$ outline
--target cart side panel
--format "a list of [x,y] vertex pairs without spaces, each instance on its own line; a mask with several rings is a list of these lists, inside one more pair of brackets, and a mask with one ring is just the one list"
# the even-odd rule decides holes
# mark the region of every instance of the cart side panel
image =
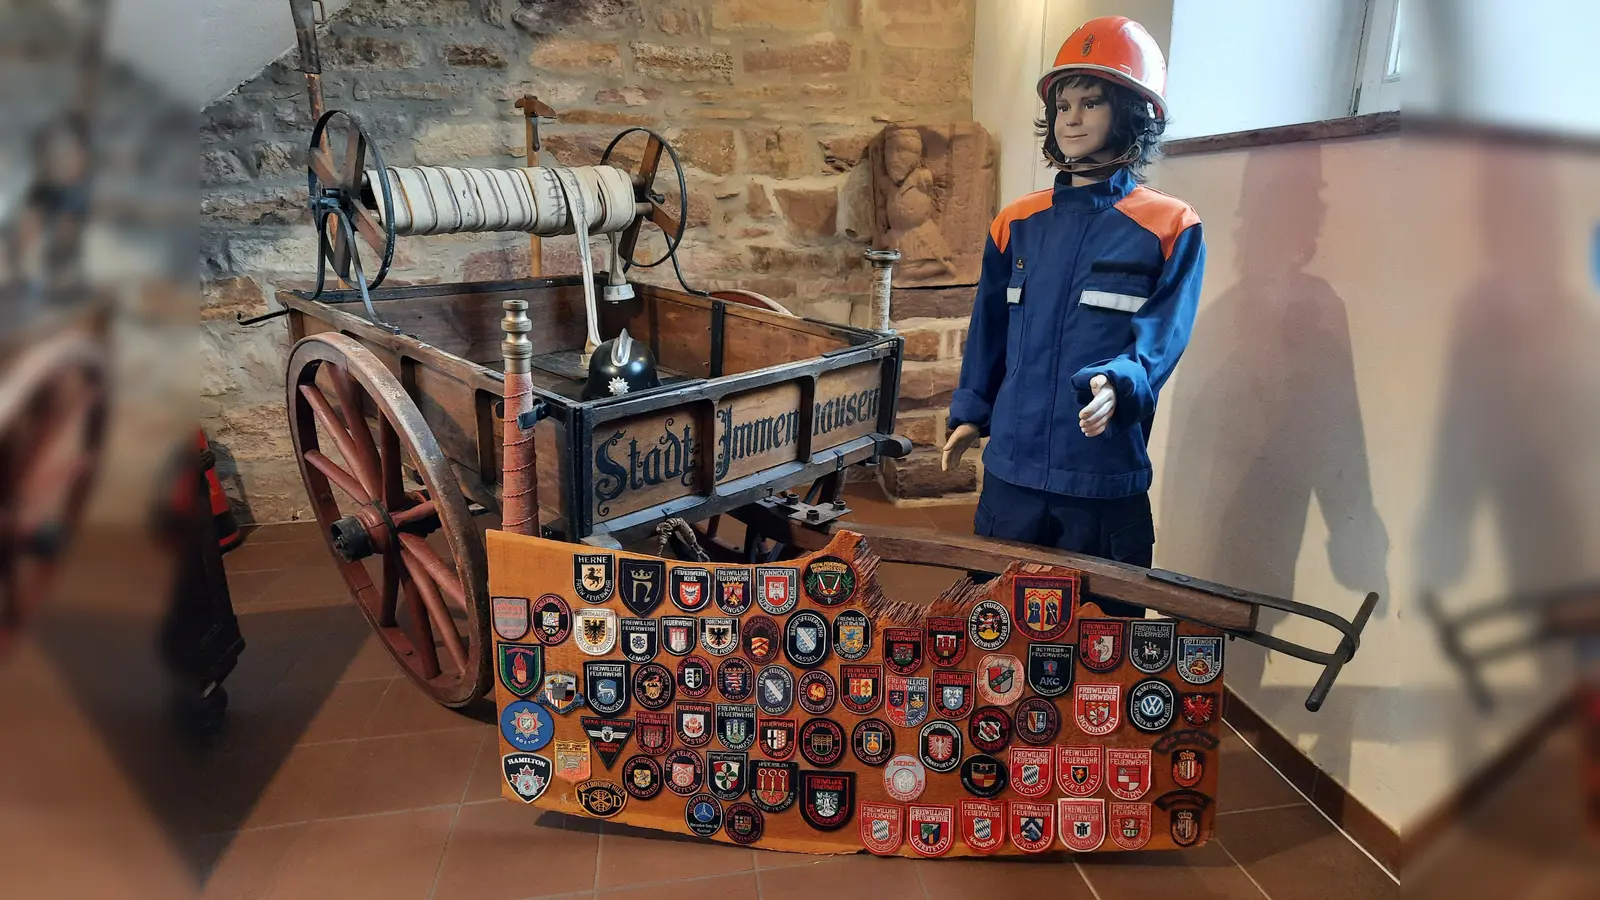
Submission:
[[[754,312],[745,307],[729,304],[724,318],[723,359],[723,374],[729,375],[761,369],[785,363],[798,362],[822,356],[826,353],[851,346],[851,342],[837,336],[799,327],[782,327],[782,319],[774,322],[770,316]],[[810,324],[797,319],[792,321],[795,326]]]
[[597,425],[592,440],[590,503],[594,521],[602,521],[682,497],[703,492],[702,466],[698,463],[703,430],[698,424],[693,406],[704,401],[692,401],[683,405]]

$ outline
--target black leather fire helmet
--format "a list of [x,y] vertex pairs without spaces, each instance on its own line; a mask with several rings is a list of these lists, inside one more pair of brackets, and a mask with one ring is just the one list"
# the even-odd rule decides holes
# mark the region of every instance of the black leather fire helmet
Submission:
[[582,394],[584,400],[612,397],[659,386],[661,382],[653,356],[646,345],[633,339],[625,329],[615,338],[601,343],[594,351],[589,362],[589,375]]

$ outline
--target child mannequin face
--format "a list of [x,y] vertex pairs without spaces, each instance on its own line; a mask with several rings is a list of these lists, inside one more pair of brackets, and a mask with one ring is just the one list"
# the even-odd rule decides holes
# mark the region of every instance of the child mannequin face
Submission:
[[1113,110],[1102,85],[1095,79],[1082,85],[1064,84],[1055,90],[1056,112],[1054,122],[1054,138],[1063,156],[1070,160],[1092,158],[1105,151],[1113,123]]

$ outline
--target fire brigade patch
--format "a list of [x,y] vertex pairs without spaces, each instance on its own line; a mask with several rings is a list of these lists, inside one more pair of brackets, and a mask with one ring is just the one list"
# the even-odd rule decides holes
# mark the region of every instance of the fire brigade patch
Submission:
[[1223,671],[1223,637],[1205,637],[1183,636],[1178,638],[1178,647],[1179,657],[1178,672],[1186,682],[1198,685],[1212,683]]
[[1074,685],[1074,706],[1075,720],[1080,730],[1089,735],[1100,736],[1111,733],[1121,724],[1121,686],[1116,684],[1079,684]]
[[960,764],[962,756],[962,737],[960,731],[948,721],[937,719],[926,723],[919,732],[919,757],[924,766],[937,773],[947,773],[955,770]]
[[1019,795],[1030,799],[1044,796],[1050,792],[1055,762],[1055,748],[1011,747],[1009,753],[1009,771],[1010,787]]
[[757,705],[764,714],[777,716],[788,712],[793,705],[794,695],[794,679],[788,669],[780,665],[771,665],[763,668],[758,676],[756,694]]
[[639,800],[649,800],[659,795],[663,786],[662,768],[654,759],[645,755],[635,755],[624,763],[622,774],[624,790],[632,797]]
[[668,579],[669,595],[674,605],[684,612],[697,613],[706,608],[710,601],[711,589],[711,575],[708,569],[700,567],[677,566],[670,569]]
[[974,800],[963,799],[958,804],[963,841],[970,850],[986,854],[998,849],[1006,840],[1006,821],[1005,804],[1000,801]]
[[1192,790],[1177,790],[1166,794],[1156,800],[1155,805],[1169,815],[1169,832],[1175,844],[1183,847],[1194,846],[1202,836],[1202,811],[1212,802],[1210,797]]
[[553,742],[554,752],[554,767],[556,777],[576,784],[590,777],[590,749],[587,741],[571,741],[557,740]]
[[741,567],[726,567],[716,569],[714,574],[716,591],[715,601],[720,610],[728,616],[738,616],[743,614],[751,604],[751,589],[752,577],[750,569]]
[[870,619],[862,612],[851,608],[840,612],[834,619],[833,626],[834,652],[842,659],[849,661],[859,660],[867,655],[872,647],[873,626]]
[[761,719],[758,728],[758,743],[763,753],[774,760],[786,760],[792,757],[795,750],[797,729],[798,722],[794,719],[774,719]]
[[1141,620],[1129,623],[1128,653],[1130,662],[1140,671],[1149,674],[1156,674],[1164,670],[1173,660],[1177,624],[1171,620]]
[[966,718],[973,708],[975,699],[975,685],[974,674],[969,671],[946,672],[937,670],[932,676],[932,689],[937,700],[935,707],[937,714],[947,719],[958,720]]
[[492,620],[495,633],[504,640],[513,641],[522,639],[529,631],[529,603],[526,597],[494,597],[491,604]]
[[587,655],[600,656],[608,654],[615,648],[619,630],[619,620],[615,611],[601,608],[579,608],[575,618],[575,640],[580,650]]
[[935,667],[953,667],[959,664],[966,654],[968,642],[967,622],[961,618],[943,617],[929,617],[926,621],[930,654]]
[[675,692],[673,676],[665,667],[655,663],[648,663],[636,668],[633,681],[634,699],[646,709],[655,710],[663,709],[674,700]]
[[887,709],[889,718],[895,725],[903,727],[918,727],[925,721],[929,713],[929,679],[925,677],[909,678],[891,675],[887,677]]
[[627,795],[615,782],[601,780],[591,780],[577,786],[577,796],[579,804],[586,813],[597,818],[609,818],[619,814],[626,805]]
[[725,834],[736,843],[749,846],[758,842],[764,834],[764,814],[752,804],[743,802],[731,805],[726,812]]
[[800,736],[800,751],[806,760],[819,767],[828,768],[838,763],[845,750],[845,741],[843,729],[838,723],[826,718],[814,718],[809,720],[802,726]]
[[1076,797],[1089,797],[1098,792],[1103,780],[1104,749],[1101,745],[1089,746],[1062,746],[1056,748],[1056,784],[1064,794]]
[[1105,835],[1105,799],[1058,798],[1057,803],[1062,843],[1069,849],[1079,852],[1090,852],[1099,848],[1103,843]]
[[659,647],[658,632],[658,620],[645,618],[621,618],[620,623],[620,635],[619,642],[625,658],[636,664],[650,663],[656,655]]
[[571,624],[571,609],[563,598],[555,594],[542,595],[535,603],[532,612],[534,636],[544,645],[555,645],[564,641],[570,632]]
[[725,700],[733,702],[741,702],[748,699],[755,690],[755,672],[749,662],[741,657],[732,657],[723,661],[718,665],[717,674],[718,688]]
[[584,703],[584,699],[578,688],[578,677],[576,673],[561,671],[553,671],[545,674],[540,697],[544,704],[558,714],[565,714]]
[[707,753],[707,789],[720,800],[731,801],[739,799],[745,792],[747,784],[748,766],[748,758],[746,753],[711,751]]
[[812,610],[803,610],[790,615],[785,628],[785,653],[790,663],[801,668],[814,668],[825,659],[829,651],[830,628],[825,618]]
[[887,723],[875,718],[861,720],[852,731],[852,752],[859,761],[868,766],[882,766],[893,756],[895,747],[894,733]]
[[666,570],[664,560],[625,559],[621,561],[618,593],[625,606],[637,616],[647,616],[658,607],[665,594]]
[[633,720],[620,720],[583,717],[581,723],[590,740],[592,749],[599,757],[605,769],[611,768],[633,734],[635,726]]
[[1011,706],[1022,696],[1025,685],[1021,662],[1014,656],[1007,654],[987,654],[980,661],[977,674],[979,692],[986,703],[997,706]]
[[795,801],[798,782],[798,764],[791,762],[756,760],[752,763],[753,771],[750,794],[752,802],[760,809],[768,813],[781,813],[789,809]]
[[1039,696],[1054,697],[1064,694],[1070,689],[1074,679],[1074,647],[1069,645],[1030,643],[1028,649],[1027,670],[1028,684]]
[[682,660],[678,665],[676,682],[678,695],[698,700],[708,695],[712,685],[712,676],[709,663],[700,656],[691,656]]
[[779,651],[779,629],[777,623],[769,617],[762,615],[755,615],[744,620],[741,631],[741,644],[744,655],[757,665],[764,665],[776,661]]
[[1151,805],[1147,803],[1134,803],[1114,802],[1109,804],[1108,828],[1113,842],[1123,850],[1140,850],[1148,844],[1152,831],[1151,823],[1152,817]]
[[610,554],[575,554],[574,559],[574,588],[579,598],[586,603],[605,603],[613,596],[615,558]]
[[542,749],[552,739],[554,732],[554,722],[549,712],[537,703],[524,700],[507,703],[501,714],[500,726],[503,737],[513,747],[526,753]]
[[1016,735],[1019,739],[1030,744],[1041,745],[1051,743],[1058,734],[1060,726],[1059,715],[1055,705],[1049,700],[1037,697],[1030,697],[1022,702],[1016,709],[1014,724]]
[[672,716],[667,713],[641,711],[635,714],[635,739],[640,749],[650,756],[658,757],[666,754],[671,748],[673,741],[673,731]]
[[824,772],[806,771],[800,773],[800,804],[802,817],[807,824],[818,831],[835,831],[846,825],[852,816],[854,807],[855,775],[849,772]]
[[986,706],[978,709],[973,713],[968,723],[968,736],[975,747],[987,753],[998,753],[1009,744],[1012,730],[1012,721],[1010,716],[1002,707]]
[[1075,575],[1051,577],[1023,576],[1014,577],[1013,592],[1013,614],[1016,627],[1034,641],[1053,641],[1066,631],[1072,620],[1078,597],[1078,580]]
[[1158,733],[1170,726],[1176,715],[1176,695],[1171,686],[1159,678],[1149,678],[1135,684],[1129,692],[1129,720],[1137,729],[1146,733]]
[[550,784],[552,773],[552,763],[549,759],[529,753],[515,753],[502,756],[502,768],[507,783],[515,795],[525,803],[530,803],[542,796]]
[[804,577],[804,584],[807,595],[818,604],[831,607],[846,603],[855,595],[857,579],[852,566],[846,561],[834,556],[823,556],[814,559],[807,565]]
[[1188,725],[1200,728],[1209,724],[1215,716],[1217,704],[1217,695],[1202,693],[1186,693],[1181,695],[1180,708],[1183,719]]
[[877,855],[893,855],[901,846],[903,839],[903,808],[893,803],[864,803],[860,804],[858,812],[860,817],[859,827],[862,844],[868,850]]
[[773,616],[786,615],[794,609],[799,599],[797,570],[791,567],[757,567],[755,578],[757,590],[756,599],[761,609]]
[[883,700],[883,668],[878,665],[847,665],[840,668],[840,682],[845,686],[840,700],[847,710],[858,714],[866,714],[876,710]]
[[738,619],[730,617],[701,617],[699,621],[701,646],[710,654],[720,657],[729,655],[738,648]]
[[730,751],[746,751],[755,743],[756,723],[756,707],[751,705],[716,704],[715,711],[717,737],[720,743]]
[[902,754],[892,758],[884,768],[883,779],[886,793],[895,800],[906,802],[917,799],[924,791],[926,783],[926,769],[917,758],[908,754]]
[[1006,607],[995,601],[986,599],[978,602],[969,613],[967,626],[968,636],[972,644],[983,650],[992,651],[1001,649],[1009,640],[1011,629],[1010,617]]
[[1195,787],[1204,777],[1205,765],[1205,752],[1187,747],[1174,751],[1171,755],[1171,771],[1174,782],[1181,787],[1188,788]]
[[955,809],[950,806],[910,805],[907,811],[907,842],[920,855],[932,857],[940,856],[947,852],[953,844],[955,833]]
[[692,797],[687,801],[685,809],[685,819],[687,826],[692,833],[702,837],[709,837],[722,829],[724,813],[720,802],[711,794],[701,793]]
[[497,645],[498,671],[501,683],[509,692],[520,698],[526,698],[541,687],[543,678],[542,645],[502,642]]
[[1114,748],[1105,748],[1107,790],[1118,799],[1131,802],[1141,799],[1150,789],[1152,782],[1152,755],[1150,749]]
[[1124,646],[1124,621],[1113,619],[1082,619],[1079,624],[1078,656],[1080,664],[1089,671],[1103,673],[1113,671],[1122,661]]
[[1155,744],[1154,751],[1160,753],[1166,753],[1180,746],[1197,746],[1207,749],[1215,750],[1219,743],[1219,739],[1208,732],[1199,730],[1181,730],[1164,736]]
[[968,792],[980,798],[991,799],[1000,795],[1010,782],[1007,768],[998,758],[984,754],[976,754],[963,761],[961,769],[961,780],[964,787]]
[[813,715],[823,715],[831,711],[836,701],[836,687],[833,677],[825,671],[815,670],[802,674],[797,686],[797,701],[803,710]]
[[698,748],[709,744],[713,735],[712,704],[681,701],[675,705],[675,721],[678,740],[688,747]]
[[920,628],[885,628],[883,632],[884,650],[884,664],[890,672],[900,675],[911,675],[921,667],[923,658],[924,631]]
[[680,749],[671,752],[663,761],[664,779],[668,788],[680,796],[689,796],[699,791],[702,785],[703,773],[703,766],[700,756],[692,750]]
[[1055,841],[1055,824],[1056,804],[1047,803],[1035,803],[1020,801],[1008,801],[1009,830],[1012,843],[1020,850],[1029,853],[1039,853],[1047,851]]
[[696,619],[687,617],[662,617],[660,621],[662,643],[667,652],[675,656],[686,656],[694,650],[696,645]]
[[589,707],[602,716],[613,716],[625,710],[630,702],[630,676],[628,663],[584,662],[585,698]]

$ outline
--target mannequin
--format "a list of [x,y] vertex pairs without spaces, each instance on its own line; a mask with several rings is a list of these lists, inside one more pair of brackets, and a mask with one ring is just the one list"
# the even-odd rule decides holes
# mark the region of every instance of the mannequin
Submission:
[[[1142,170],[1155,158],[1166,120],[1165,67],[1159,48],[1143,27],[1123,16],[1090,20],[1071,35],[1036,86],[1046,112],[1037,123],[1046,161],[1058,171],[1053,188],[1026,195],[1007,206],[991,224],[958,387],[951,403],[942,467],[952,469],[981,437],[987,437],[984,486],[974,524],[979,535],[1050,546],[1148,567],[1152,563],[1154,535],[1148,494],[1152,473],[1146,445],[1158,395],[1189,341],[1203,275],[1205,247],[1199,218],[1188,204],[1142,185]],[[1114,614],[1137,615],[1138,609],[1108,610]]]

